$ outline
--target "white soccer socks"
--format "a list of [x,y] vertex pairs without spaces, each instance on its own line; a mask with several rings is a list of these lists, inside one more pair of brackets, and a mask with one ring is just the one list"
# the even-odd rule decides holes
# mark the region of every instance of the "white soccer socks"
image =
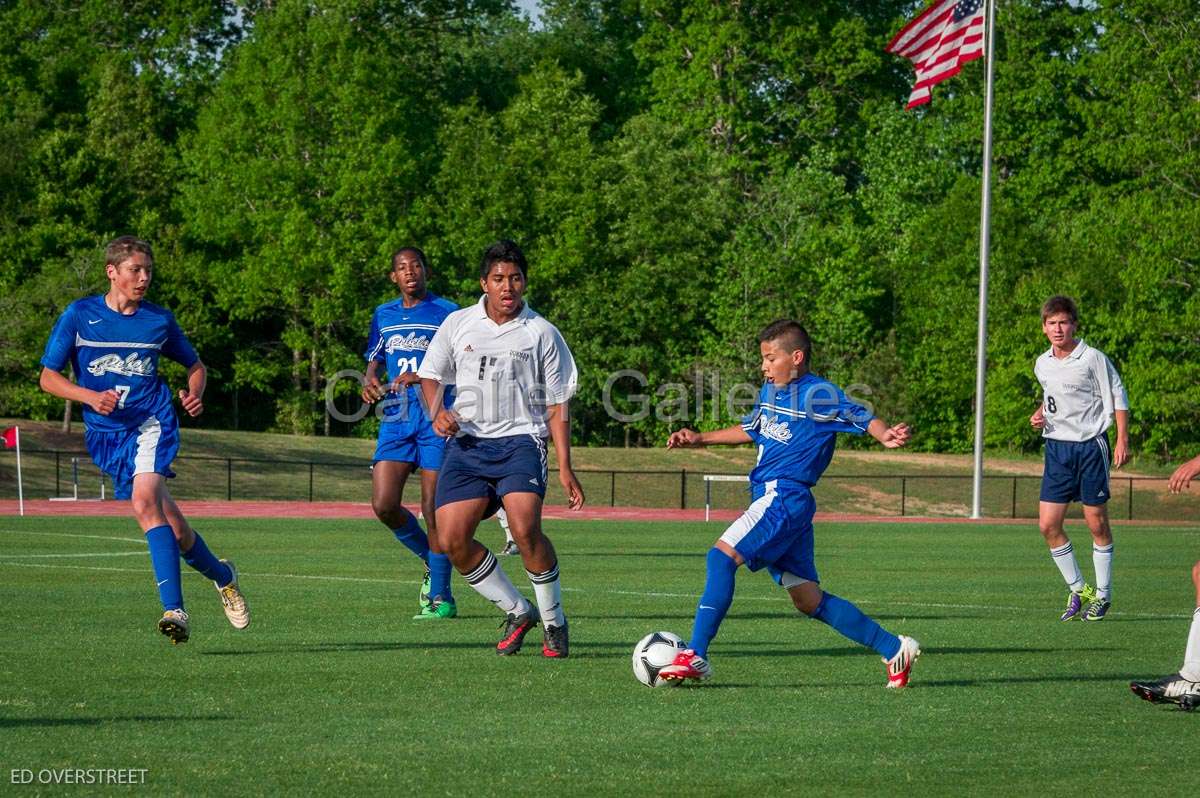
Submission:
[[1079,592],[1083,589],[1085,582],[1076,560],[1071,542],[1069,541],[1061,547],[1051,549],[1050,554],[1070,590],[1074,592]]
[[1093,561],[1095,572],[1095,586],[1100,599],[1106,601],[1110,601],[1112,564],[1114,544],[1110,543],[1106,546],[1093,545]]
[[1185,664],[1180,670],[1180,675],[1189,681],[1200,682],[1200,607],[1197,607],[1193,614],[1185,655]]

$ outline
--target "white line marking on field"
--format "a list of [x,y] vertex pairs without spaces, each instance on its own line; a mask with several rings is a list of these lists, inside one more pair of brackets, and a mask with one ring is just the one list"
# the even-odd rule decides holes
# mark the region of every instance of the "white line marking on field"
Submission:
[[[239,571],[239,577],[244,576],[306,580],[339,581],[387,584],[403,584],[416,585],[420,582],[403,580],[325,575],[286,574],[261,573],[250,574]],[[58,569],[72,569],[145,574],[151,568],[139,569],[76,565],[62,565],[18,562],[5,560],[0,560],[0,566],[7,565],[13,566]],[[181,572],[185,575],[195,576],[205,578],[201,574],[189,570]]]
[[4,556],[10,558],[26,559],[33,558],[79,558],[112,557],[143,556],[146,553],[142,551],[132,551],[134,552],[100,553],[44,554],[5,554]]
[[0,530],[0,534],[8,534],[22,536],[52,536],[104,540],[123,541],[144,544],[145,538],[121,537],[79,534],[72,533],[50,532],[40,532],[20,530]]
[[[1018,612],[1044,614],[1052,609],[990,604],[975,604],[881,600],[876,601],[860,600],[857,604],[924,609],[961,609]],[[240,572],[239,576],[304,580],[352,582],[395,585],[415,585],[419,582],[406,580],[325,575],[255,572]],[[82,565],[30,563],[0,560],[0,566],[8,566],[117,572],[145,574],[148,569],[137,569]],[[658,598],[672,598],[696,600],[696,594],[614,590],[593,590],[582,588],[563,587],[563,592],[587,593]],[[1129,612],[1111,612],[1120,616],[1167,620],[1192,618],[1192,614]],[[740,601],[791,602],[786,596],[745,596]],[[194,571],[183,571],[188,575],[203,577]]]

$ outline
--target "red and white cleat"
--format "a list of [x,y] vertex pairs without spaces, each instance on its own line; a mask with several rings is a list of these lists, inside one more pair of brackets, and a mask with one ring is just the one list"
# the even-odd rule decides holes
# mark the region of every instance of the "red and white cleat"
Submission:
[[711,667],[705,658],[698,655],[691,649],[685,649],[676,655],[672,663],[662,668],[657,675],[659,679],[670,681],[694,680],[701,681],[709,679],[712,673]]
[[892,659],[884,661],[886,665],[888,678],[887,688],[903,688],[907,686],[912,667],[921,652],[918,641],[910,637],[899,635],[901,645],[900,649]]

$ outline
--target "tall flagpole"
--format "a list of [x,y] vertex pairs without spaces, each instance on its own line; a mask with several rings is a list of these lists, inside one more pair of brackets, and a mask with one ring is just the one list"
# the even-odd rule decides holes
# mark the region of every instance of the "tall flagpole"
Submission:
[[19,515],[24,517],[23,484],[21,470],[20,436],[19,427],[14,427],[15,432],[16,454],[17,476],[19,504]]
[[990,186],[991,164],[995,9],[995,0],[989,0],[986,24],[987,43],[985,56],[987,81],[984,123],[980,248],[980,271],[978,316],[974,459],[972,519],[981,519],[984,436],[985,428],[984,420],[986,375],[987,307],[990,229]]

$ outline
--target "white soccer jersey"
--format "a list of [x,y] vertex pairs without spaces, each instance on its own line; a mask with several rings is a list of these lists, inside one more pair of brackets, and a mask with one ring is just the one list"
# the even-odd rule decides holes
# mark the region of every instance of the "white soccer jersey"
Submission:
[[526,305],[514,320],[498,325],[486,315],[484,295],[477,304],[449,313],[431,341],[418,371],[418,376],[455,386],[456,396],[452,408],[459,418],[460,433],[487,439],[528,433],[544,438],[548,433],[547,406],[568,402],[577,388],[577,370],[571,352],[557,329]]
[[1108,430],[1115,410],[1128,410],[1128,401],[1125,389],[1115,368],[1106,356],[1081,340],[1067,357],[1060,359],[1053,356],[1053,348],[1039,356],[1035,364],[1035,374],[1043,390],[1043,410],[1046,422],[1043,432],[1045,438],[1066,441],[1085,441],[1096,437]]

